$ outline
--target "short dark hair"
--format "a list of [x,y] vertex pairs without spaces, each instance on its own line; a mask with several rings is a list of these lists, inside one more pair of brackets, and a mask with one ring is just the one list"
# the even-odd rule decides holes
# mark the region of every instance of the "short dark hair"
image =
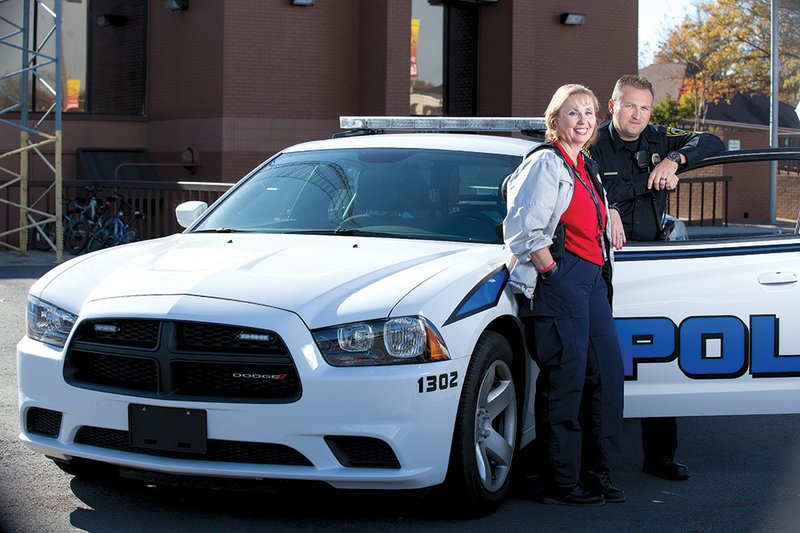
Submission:
[[627,86],[630,86],[639,89],[644,89],[648,90],[653,98],[655,97],[653,87],[650,81],[643,77],[636,75],[628,74],[630,75],[624,75],[618,79],[613,90],[611,99],[617,102],[621,95],[622,89]]

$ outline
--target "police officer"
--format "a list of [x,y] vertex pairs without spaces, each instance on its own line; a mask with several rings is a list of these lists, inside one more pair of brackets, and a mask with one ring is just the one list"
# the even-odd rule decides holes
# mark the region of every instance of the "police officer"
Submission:
[[[686,165],[724,150],[724,143],[716,136],[705,133],[690,132],[668,127],[649,124],[654,98],[653,86],[649,81],[636,75],[624,75],[616,83],[608,106],[613,119],[600,126],[596,143],[590,147],[589,154],[601,167],[602,179],[610,205],[620,212],[625,235],[614,235],[614,240],[654,241],[665,238],[668,230],[664,223],[667,193],[677,188],[679,179],[676,173],[680,165]],[[689,467],[675,461],[677,446],[677,422],[674,417],[642,418],[643,471],[664,479],[684,480],[689,478]]]

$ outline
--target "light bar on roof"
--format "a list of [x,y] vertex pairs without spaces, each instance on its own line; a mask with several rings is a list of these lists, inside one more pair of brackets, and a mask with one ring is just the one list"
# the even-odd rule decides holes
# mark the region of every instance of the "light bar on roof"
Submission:
[[342,116],[340,120],[340,128],[345,129],[398,130],[445,131],[506,131],[510,132],[529,131],[546,131],[546,124],[544,118],[538,117],[517,118],[507,117],[386,117],[376,116],[372,117]]

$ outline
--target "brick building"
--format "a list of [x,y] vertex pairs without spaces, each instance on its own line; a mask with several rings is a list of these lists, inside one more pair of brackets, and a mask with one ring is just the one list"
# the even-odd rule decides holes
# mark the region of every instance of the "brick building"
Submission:
[[[300,141],[329,136],[338,129],[339,115],[410,115],[413,86],[421,86],[417,97],[440,103],[413,111],[475,116],[542,115],[553,91],[562,83],[577,82],[593,88],[601,102],[607,100],[617,76],[636,71],[638,0],[535,0],[317,0],[313,2],[285,0],[190,0],[129,2],[125,0],[64,1],[65,69],[73,93],[66,96],[70,109],[63,113],[64,178],[113,178],[107,168],[103,176],[84,176],[78,156],[81,150],[145,149],[151,162],[177,162],[190,145],[199,155],[199,166],[193,176],[180,166],[127,168],[120,176],[154,176],[159,180],[234,181],[273,152]],[[416,36],[419,75],[410,78],[411,19],[420,20]],[[0,126],[0,152],[14,149],[19,143],[18,131]],[[581,25],[564,25],[562,15],[569,12],[585,15]],[[433,62],[432,81],[420,79]],[[32,161],[32,179],[37,179],[37,162]]]

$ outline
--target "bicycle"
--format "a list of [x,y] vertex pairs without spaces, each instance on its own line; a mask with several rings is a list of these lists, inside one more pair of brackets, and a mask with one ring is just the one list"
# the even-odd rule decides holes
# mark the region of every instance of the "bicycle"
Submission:
[[[118,192],[107,196],[99,219],[90,233],[86,247],[86,250],[90,252],[113,246],[135,242],[138,238],[138,233],[136,229],[126,222],[126,212],[122,207],[127,207],[133,214],[133,220],[144,219],[143,213],[137,209],[133,209]],[[121,206],[110,219],[104,219],[102,214],[118,201]]]
[[[87,245],[92,225],[96,224],[100,215],[99,203],[96,197],[97,190],[96,186],[86,186],[89,196],[85,203],[81,203],[78,199],[69,199],[64,201],[65,206],[62,216],[62,224],[64,244],[65,249],[74,255],[80,254]],[[32,232],[31,241],[34,249],[41,251],[55,249],[55,225],[52,221],[43,225],[37,225]],[[28,218],[31,223],[37,224],[29,213]]]

